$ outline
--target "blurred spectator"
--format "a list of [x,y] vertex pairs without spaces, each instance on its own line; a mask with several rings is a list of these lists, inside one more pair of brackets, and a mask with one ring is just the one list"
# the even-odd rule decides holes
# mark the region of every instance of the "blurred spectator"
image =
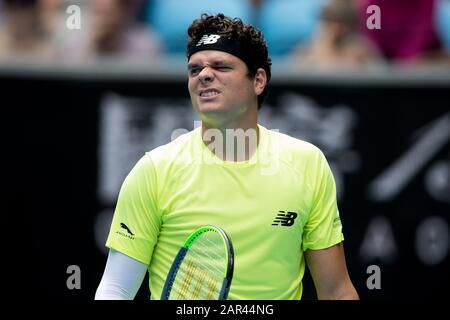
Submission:
[[372,63],[380,60],[380,56],[375,47],[359,35],[358,28],[359,24],[356,6],[353,0],[330,0],[323,9],[321,15],[321,24],[311,43],[299,46],[296,55],[299,60],[299,65],[317,68],[357,68],[370,65]]
[[443,57],[447,63],[450,63],[450,0],[435,0],[437,1],[434,12],[434,18],[435,22],[434,24],[437,30],[438,35],[443,47]]
[[88,13],[87,17],[88,21],[80,32],[74,32],[75,36],[69,37],[61,53],[61,59],[72,61],[90,61],[102,58],[118,58],[142,62],[151,62],[152,59],[159,57],[162,51],[162,46],[157,34],[144,24],[140,24],[136,18],[143,3],[143,0],[91,0],[87,5]]
[[55,33],[57,28],[61,27],[61,23],[63,18],[63,0],[38,0],[40,20],[42,21],[42,26],[46,33],[52,35]]
[[261,3],[265,0],[249,0],[250,4],[251,4],[255,7],[257,7],[261,5]]
[[40,17],[39,5],[38,0],[3,0],[2,11],[2,23],[0,27],[0,61],[52,61],[55,57],[55,52],[49,41],[50,35],[45,28]]
[[319,25],[320,13],[323,7],[324,0],[265,0],[260,3],[258,18],[258,26],[263,32],[266,40],[270,49],[270,54],[272,58],[283,58],[292,53],[296,46],[310,42]]
[[216,14],[221,13],[233,18],[237,17],[241,19],[246,23],[252,23],[252,6],[249,1],[241,0],[225,0],[223,1],[213,0],[151,0],[149,7],[148,5],[147,19],[152,26],[156,29],[163,39],[168,54],[174,57],[179,57],[185,60],[185,55],[187,43],[187,34],[186,30],[193,20],[200,18],[202,13]]
[[437,55],[442,49],[435,30],[433,17],[435,6],[435,0],[397,0],[393,1],[373,0],[360,0],[360,13],[364,22],[369,16],[366,12],[368,6],[373,5],[379,6],[381,14],[381,29],[376,29],[370,30],[363,25],[363,32],[379,49],[385,57],[395,62],[410,63],[415,63],[420,62]]

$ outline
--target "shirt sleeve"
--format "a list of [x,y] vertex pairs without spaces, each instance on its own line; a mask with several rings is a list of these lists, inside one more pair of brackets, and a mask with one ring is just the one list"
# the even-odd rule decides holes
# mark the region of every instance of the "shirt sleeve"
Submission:
[[147,265],[150,263],[154,247],[158,238],[161,224],[161,217],[158,210],[156,193],[157,185],[155,170],[153,163],[149,154],[145,154],[137,163],[128,175],[124,181],[120,191],[106,246],[137,260]]
[[303,235],[303,250],[305,251],[309,249],[314,250],[324,249],[332,246],[344,240],[341,222],[337,205],[336,192],[336,185],[329,165],[323,153],[319,149],[311,166],[311,185],[313,186],[312,197],[312,202],[311,209],[309,213],[308,220],[305,225]]

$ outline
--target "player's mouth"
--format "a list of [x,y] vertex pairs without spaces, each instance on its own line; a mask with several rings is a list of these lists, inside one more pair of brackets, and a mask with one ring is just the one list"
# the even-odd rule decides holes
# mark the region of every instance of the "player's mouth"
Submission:
[[212,88],[210,88],[208,89],[200,90],[199,93],[200,98],[203,99],[211,99],[215,97],[220,94],[220,91],[216,89]]

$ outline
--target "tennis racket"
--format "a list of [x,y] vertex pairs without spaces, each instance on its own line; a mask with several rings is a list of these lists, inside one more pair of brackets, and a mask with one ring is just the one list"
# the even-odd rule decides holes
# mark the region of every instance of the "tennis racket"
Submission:
[[233,274],[234,258],[234,254],[231,240],[224,230],[214,225],[208,225],[199,228],[189,236],[176,256],[168,274],[160,300],[226,300],[229,292]]

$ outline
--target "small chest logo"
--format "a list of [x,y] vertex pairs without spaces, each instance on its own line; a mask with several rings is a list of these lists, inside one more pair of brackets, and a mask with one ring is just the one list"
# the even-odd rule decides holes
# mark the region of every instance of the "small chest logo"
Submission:
[[288,227],[292,226],[295,222],[295,218],[296,219],[298,215],[296,212],[284,211],[279,211],[279,212],[274,220],[272,224],[272,226],[277,226],[282,225],[280,226]]
[[211,44],[216,43],[221,36],[219,35],[211,34],[209,35],[205,35],[200,39],[196,45],[197,46],[199,46],[203,44]]

